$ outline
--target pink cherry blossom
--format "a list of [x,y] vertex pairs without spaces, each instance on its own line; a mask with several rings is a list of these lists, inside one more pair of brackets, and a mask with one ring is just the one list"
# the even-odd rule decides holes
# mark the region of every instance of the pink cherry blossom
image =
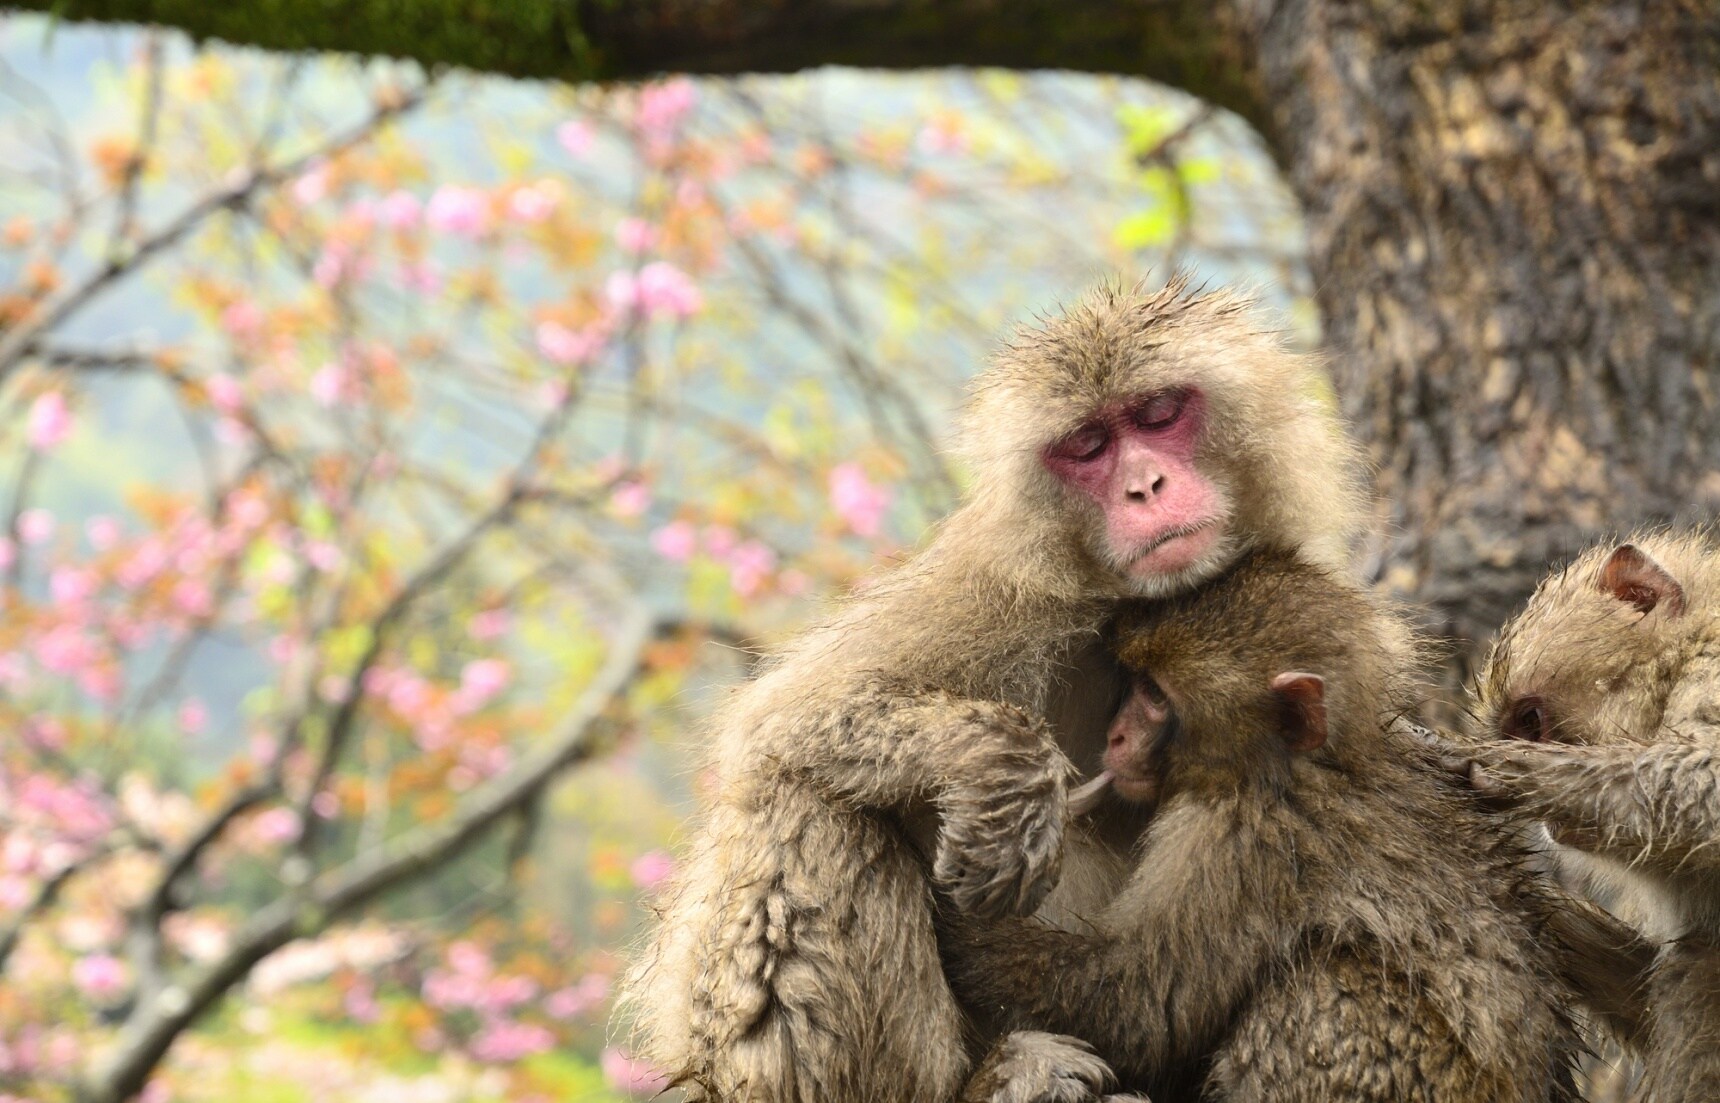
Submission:
[[312,567],[320,572],[330,573],[339,569],[346,559],[339,546],[327,541],[309,541],[305,549],[305,557]]
[[838,465],[830,471],[828,484],[830,501],[833,509],[856,534],[866,537],[876,536],[880,532],[882,521],[890,506],[892,497],[889,491],[872,483],[857,463],[849,462]]
[[511,616],[505,608],[495,608],[481,611],[473,615],[468,625],[468,629],[473,638],[482,641],[494,640],[506,634],[511,624]]
[[735,547],[729,556],[731,587],[742,597],[754,597],[763,587],[764,583],[776,566],[777,556],[774,550],[757,540],[749,540]]
[[158,540],[150,539],[140,544],[120,567],[116,573],[117,580],[122,587],[129,590],[136,589],[156,577],[170,562],[172,557],[166,548]]
[[641,269],[637,278],[637,301],[647,314],[663,314],[683,319],[699,312],[703,306],[702,293],[685,273],[666,261],[655,261]]
[[327,362],[311,378],[309,388],[312,398],[319,404],[326,407],[332,407],[339,403],[346,389],[347,374],[345,369],[335,362]]
[[459,694],[462,704],[468,709],[478,707],[490,700],[506,687],[511,677],[511,670],[507,661],[497,658],[490,658],[470,661],[462,668]]
[[326,289],[331,289],[352,275],[350,249],[341,242],[335,241],[325,246],[314,263],[312,269],[311,278],[317,285]]
[[60,624],[42,633],[34,642],[35,657],[44,669],[56,675],[73,675],[100,660],[102,652],[96,641],[83,629],[73,624]]
[[416,195],[404,190],[396,189],[385,196],[378,205],[378,214],[383,225],[396,230],[406,230],[416,226],[423,215],[423,205]]
[[187,578],[181,580],[174,586],[171,597],[173,604],[180,612],[189,617],[196,618],[208,617],[214,610],[214,595],[208,584],[200,579]]
[[348,988],[343,998],[343,1009],[349,1018],[357,1022],[366,1024],[375,1023],[380,1016],[381,1009],[376,999],[374,986],[369,978],[361,977]]
[[560,200],[560,187],[554,180],[542,180],[536,183],[517,188],[509,197],[507,208],[508,214],[518,221],[528,223],[542,222],[552,214]]
[[208,715],[206,706],[198,698],[192,697],[182,702],[177,714],[177,722],[180,729],[188,735],[197,735],[204,731],[207,725]]
[[696,101],[696,90],[691,80],[684,77],[677,77],[662,83],[648,86],[641,90],[636,120],[641,129],[659,133],[666,132],[680,122]]
[[703,545],[708,554],[719,559],[726,559],[729,554],[740,542],[739,534],[730,526],[713,524],[705,527],[702,534]]
[[426,223],[434,230],[470,238],[481,237],[490,227],[490,201],[488,195],[479,189],[457,185],[443,185],[432,195],[425,212]]
[[328,195],[329,183],[327,166],[319,163],[309,169],[294,180],[290,189],[294,200],[301,206],[309,206],[318,202]]
[[243,388],[237,379],[227,373],[216,373],[208,377],[204,382],[204,389],[215,409],[225,414],[231,415],[242,411],[245,396]]
[[602,348],[605,336],[599,326],[588,326],[583,329],[575,330],[551,319],[541,323],[535,329],[536,344],[540,353],[547,359],[558,364],[568,365],[587,362]]
[[640,516],[647,510],[652,500],[651,490],[644,484],[636,481],[628,481],[620,484],[611,492],[610,507],[617,516],[628,518]]
[[452,943],[447,950],[447,958],[450,966],[459,974],[487,977],[493,970],[493,962],[488,953],[483,947],[472,941],[463,939]]
[[0,536],[0,571],[8,570],[17,561],[17,544],[9,537]]
[[67,566],[58,566],[51,571],[49,581],[50,596],[55,603],[64,606],[78,605],[93,596],[99,587],[99,579],[93,571]]
[[340,799],[333,791],[323,790],[315,795],[311,801],[311,810],[318,817],[329,821],[339,814],[341,807]]
[[103,1001],[113,998],[125,990],[128,982],[128,974],[125,965],[112,955],[104,954],[92,954],[81,958],[72,965],[72,979],[77,988],[90,998]]
[[475,1060],[490,1063],[510,1063],[554,1048],[556,1039],[553,1033],[543,1026],[503,1019],[487,1021],[470,1043],[470,1053]]
[[664,558],[676,562],[686,562],[691,558],[697,548],[697,535],[693,525],[685,521],[672,521],[653,532],[650,539],[651,548]]
[[631,217],[622,220],[616,227],[615,236],[620,248],[629,253],[637,255],[648,251],[655,247],[659,236],[657,229],[650,223],[642,219]]
[[433,259],[424,259],[419,261],[402,261],[398,273],[398,283],[404,290],[425,296],[434,295],[442,285],[441,269]]
[[121,536],[121,529],[117,520],[107,515],[97,515],[88,519],[85,524],[85,536],[92,549],[98,552],[108,551],[117,544]]
[[377,212],[377,203],[369,197],[362,197],[349,203],[343,215],[344,222],[353,229],[359,232],[369,232],[375,223]]
[[590,124],[582,120],[569,120],[556,128],[556,137],[558,142],[567,153],[581,159],[591,151],[595,143],[595,132]]
[[607,303],[617,312],[631,312],[639,302],[639,294],[635,274],[628,270],[616,270],[606,279],[604,292]]
[[284,845],[298,839],[302,829],[298,814],[291,809],[277,806],[266,810],[255,816],[251,823],[251,831],[254,838],[263,845],[272,846]]
[[541,1004],[544,1012],[554,1018],[565,1020],[579,1016],[601,1004],[609,992],[609,978],[595,973],[586,976],[571,986],[561,989],[547,996]]
[[653,850],[641,855],[630,864],[629,873],[637,887],[649,890],[662,882],[673,872],[674,864],[672,858],[666,853],[660,850]]
[[29,687],[29,674],[24,656],[16,652],[0,652],[0,690],[18,696]]
[[55,448],[70,435],[72,428],[72,417],[64,395],[60,390],[53,390],[43,393],[34,400],[28,413],[27,434],[30,447],[39,452],[46,452]]
[[651,1096],[662,1092],[668,1085],[668,1077],[646,1062],[632,1058],[618,1048],[610,1047],[604,1049],[600,1058],[600,1067],[607,1082],[615,1089],[636,1096]]
[[247,298],[241,298],[233,301],[223,309],[219,321],[221,328],[234,337],[245,339],[255,337],[260,330],[264,320],[264,313],[255,301]]

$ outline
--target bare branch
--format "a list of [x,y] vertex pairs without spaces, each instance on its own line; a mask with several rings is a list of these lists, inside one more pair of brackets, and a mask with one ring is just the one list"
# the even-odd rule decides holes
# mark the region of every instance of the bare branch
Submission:
[[38,340],[61,325],[117,280],[143,266],[147,261],[181,241],[219,211],[245,208],[263,191],[303,171],[309,165],[365,142],[385,123],[423,102],[425,92],[421,87],[383,98],[366,119],[316,148],[272,166],[259,167],[241,179],[217,189],[190,205],[162,228],[138,242],[137,246],[123,257],[111,257],[83,279],[70,284],[44,303],[29,319],[0,334],[0,383],[4,382],[29,354]]

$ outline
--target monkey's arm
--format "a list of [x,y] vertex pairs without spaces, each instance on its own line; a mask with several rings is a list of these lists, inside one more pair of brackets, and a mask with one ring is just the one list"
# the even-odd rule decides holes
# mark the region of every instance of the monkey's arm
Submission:
[[1515,800],[1525,812],[1548,821],[1575,845],[1633,860],[1646,858],[1696,868],[1720,868],[1720,753],[1708,745],[1681,741],[1639,746],[1570,746],[1547,744],[1491,745],[1476,752],[1475,785],[1484,792],[1496,792]]
[[1152,1077],[1181,1055],[1204,1051],[1219,1035],[1296,924],[1287,911],[1280,913],[1284,875],[1265,871],[1257,878],[1265,852],[1251,835],[1204,813],[1172,824],[1159,823],[1133,877],[1093,932],[1068,932],[1031,920],[990,923],[942,922],[939,937],[950,982],[962,1002],[1004,1029],[1041,1030],[1083,1038],[1127,1080]]
[[981,917],[1032,913],[1056,882],[1061,858],[1067,784],[1075,772],[1046,724],[1011,705],[932,692],[905,692],[863,683],[834,706],[782,729],[767,745],[773,771],[815,786],[834,800],[861,809],[902,809],[924,800],[938,813],[939,824],[932,875],[962,911]]

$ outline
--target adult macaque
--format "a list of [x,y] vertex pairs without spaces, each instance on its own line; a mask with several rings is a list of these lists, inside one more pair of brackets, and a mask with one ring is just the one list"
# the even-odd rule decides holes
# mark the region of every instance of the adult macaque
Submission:
[[[1192,292],[1180,281],[1153,293],[1107,288],[1015,338],[977,380],[965,415],[964,446],[975,476],[970,495],[919,554],[777,654],[714,720],[710,752],[717,782],[649,943],[625,985],[639,1051],[702,1096],[755,1103],[941,1101],[957,1098],[974,1065],[960,1010],[942,974],[932,918],[933,880],[962,914],[1025,915],[1040,906],[1055,882],[1066,912],[1113,893],[1131,831],[1085,833],[1062,863],[1068,761],[1096,765],[1123,683],[1099,636],[1121,600],[1186,592],[1221,573],[1244,549],[1263,541],[1295,547],[1340,570],[1361,517],[1357,459],[1324,398],[1328,388],[1315,361],[1290,353],[1235,295]],[[1093,1063],[1078,1047],[1027,1036],[1004,1042],[1017,1070],[1042,1069],[1038,1088],[990,1067],[973,1089],[985,1098],[1056,1099],[1083,1076],[1058,1062]]]
[[1523,611],[1502,629],[1476,684],[1479,733],[1501,740],[1474,751],[1476,785],[1546,823],[1557,868],[1569,882],[1629,922],[1661,948],[1646,983],[1643,1103],[1720,1100],[1720,552],[1707,534],[1649,533],[1621,545],[1594,548],[1542,583]]
[[1285,550],[1260,549],[1196,593],[1126,610],[1118,628],[1119,654],[1134,677],[1133,695],[1112,728],[1104,762],[1111,795],[1155,807],[1128,884],[1085,932],[1058,929],[1033,919],[952,923],[943,932],[950,979],[959,997],[1000,1031],[1043,1030],[1086,1039],[1130,1088],[1143,1088],[1157,1100],[1517,1103],[1575,1098],[1569,1068],[1576,1041],[1561,1008],[1565,993],[1534,918],[1521,908],[1523,874],[1509,834],[1486,820],[1393,722],[1412,704],[1413,647],[1402,621],[1361,589]]

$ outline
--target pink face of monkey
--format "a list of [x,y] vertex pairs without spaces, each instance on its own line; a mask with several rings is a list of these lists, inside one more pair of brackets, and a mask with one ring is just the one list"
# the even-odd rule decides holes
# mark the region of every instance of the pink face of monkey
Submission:
[[1102,408],[1079,427],[1044,449],[1046,467],[1068,486],[1093,501],[1104,515],[1101,556],[1117,573],[1150,594],[1177,589],[1210,575],[1228,559],[1230,506],[1223,490],[1195,464],[1205,422],[1205,397],[1194,389],[1173,389],[1134,397]]

